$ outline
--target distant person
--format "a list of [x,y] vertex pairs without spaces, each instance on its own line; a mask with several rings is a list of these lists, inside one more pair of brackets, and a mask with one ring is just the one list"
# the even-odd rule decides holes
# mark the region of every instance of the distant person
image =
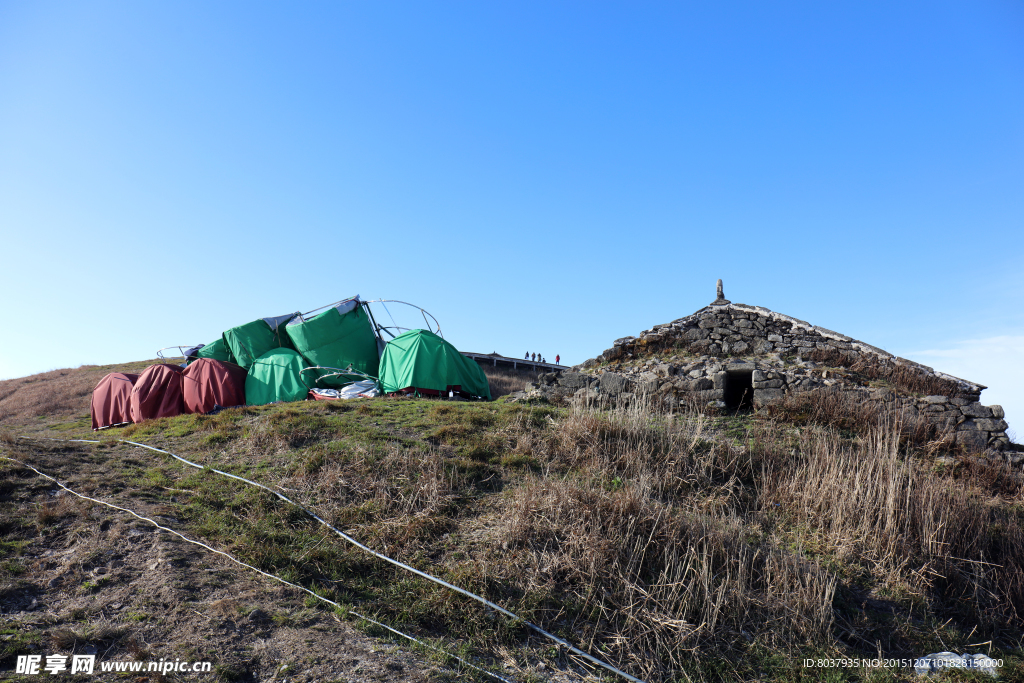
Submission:
[[555,364],[559,364],[560,360],[560,355],[557,355],[556,353]]
[[532,353],[531,356],[531,360],[534,362],[536,362],[536,353]]
[[529,352],[526,352],[524,359],[526,359],[528,360],[530,356]]

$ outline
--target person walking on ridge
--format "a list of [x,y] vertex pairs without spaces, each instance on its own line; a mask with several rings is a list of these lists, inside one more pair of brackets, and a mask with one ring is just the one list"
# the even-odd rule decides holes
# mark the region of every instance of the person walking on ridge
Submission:
[[555,363],[555,364],[559,364],[560,360],[560,355],[556,354]]

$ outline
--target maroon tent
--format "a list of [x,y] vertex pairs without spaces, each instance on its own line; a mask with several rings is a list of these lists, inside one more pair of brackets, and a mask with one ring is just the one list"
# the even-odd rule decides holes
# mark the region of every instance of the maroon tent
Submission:
[[131,420],[136,423],[149,419],[179,415],[184,412],[181,380],[183,368],[175,365],[159,364],[149,367],[140,375],[131,392],[130,401]]
[[111,373],[104,376],[97,385],[92,394],[91,403],[92,429],[96,430],[108,427],[126,424],[131,422],[129,399],[134,385],[139,378],[138,374]]
[[185,411],[191,413],[208,413],[219,407],[230,407],[246,404],[245,385],[247,370],[237,365],[208,358],[201,358],[185,368],[182,378],[182,383]]

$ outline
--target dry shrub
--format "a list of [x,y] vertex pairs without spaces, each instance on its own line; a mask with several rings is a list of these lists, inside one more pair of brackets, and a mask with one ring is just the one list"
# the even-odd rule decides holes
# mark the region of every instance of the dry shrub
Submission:
[[518,583],[523,591],[557,595],[559,602],[587,605],[571,626],[583,642],[598,643],[613,662],[647,678],[663,679],[679,671],[694,652],[716,645],[726,645],[749,633],[777,644],[796,641],[821,642],[828,638],[836,580],[818,566],[772,544],[753,545],[748,539],[752,530],[739,518],[727,512],[708,514],[678,512],[658,502],[645,484],[630,485],[615,492],[534,478],[516,491],[508,508],[504,542],[523,551],[508,581]]
[[964,395],[964,389],[959,383],[934,376],[919,368],[879,357],[852,353],[845,353],[832,348],[814,350],[807,356],[810,360],[825,364],[831,367],[843,367],[868,379],[883,380],[906,392],[953,397]]
[[560,603],[586,606],[577,612],[571,628],[584,643],[599,644],[610,660],[648,679],[663,680],[676,676],[696,652],[718,646],[728,647],[748,634],[772,643],[827,642],[832,621],[832,600],[838,581],[826,571],[763,536],[759,527],[745,520],[741,478],[750,474],[747,460],[728,448],[705,440],[707,424],[702,415],[656,415],[636,405],[607,414],[579,406],[553,428],[548,455],[572,468],[570,478],[530,476],[508,493],[502,539],[517,560],[501,568],[507,581],[528,594],[552,595]]
[[801,425],[813,425],[852,433],[864,436],[873,434],[884,419],[895,426],[905,443],[917,446],[926,446],[933,452],[952,449],[954,442],[953,425],[930,422],[926,417],[915,412],[898,410],[895,403],[886,405],[838,387],[826,387],[804,392],[788,392],[780,399],[765,406],[759,417]]
[[490,366],[483,364],[480,365],[488,379],[492,398],[496,398],[510,394],[517,391],[521,391],[525,389],[526,384],[535,382],[540,373],[530,370],[521,370]]
[[[1019,518],[1011,506],[992,504],[990,479],[999,473],[987,472],[953,478],[935,473],[927,464],[900,454],[899,430],[883,421],[869,437],[851,443],[841,441],[833,434],[807,430],[795,454],[779,451],[763,460],[762,506],[782,505],[796,522],[815,530],[842,558],[867,560],[875,565],[875,574],[898,577],[918,593],[989,628],[1013,622],[1024,615],[1024,532]],[[1019,482],[1014,489],[1020,502]]]

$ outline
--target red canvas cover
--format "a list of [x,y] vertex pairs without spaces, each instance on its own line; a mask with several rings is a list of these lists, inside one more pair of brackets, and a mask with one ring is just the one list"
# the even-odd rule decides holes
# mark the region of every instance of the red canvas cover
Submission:
[[132,390],[130,398],[130,408],[131,420],[136,423],[149,419],[179,415],[184,412],[181,380],[183,368],[175,365],[158,364],[149,367],[140,375]]
[[312,391],[310,391],[307,398],[314,400],[340,400],[339,397],[324,396],[317,394]]
[[134,384],[139,378],[139,374],[110,373],[102,378],[92,393],[91,404],[92,428],[96,430],[103,428],[131,422],[129,399]]
[[185,411],[189,413],[209,413],[217,407],[231,407],[246,404],[245,387],[247,371],[237,365],[208,358],[201,358],[185,368],[182,378],[182,387]]

